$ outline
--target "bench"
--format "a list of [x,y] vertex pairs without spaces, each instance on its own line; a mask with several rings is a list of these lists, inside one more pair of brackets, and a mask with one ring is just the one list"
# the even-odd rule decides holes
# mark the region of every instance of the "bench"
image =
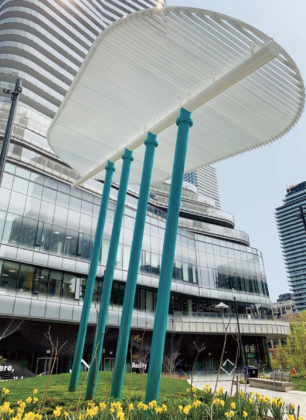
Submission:
[[291,376],[290,372],[271,372],[270,375],[270,379],[272,380],[285,381],[290,382],[291,378]]
[[292,390],[294,386],[294,382],[285,381],[281,382],[277,380],[266,379],[250,378],[249,379],[249,385],[252,387],[267,389],[275,391],[284,392],[288,392]]

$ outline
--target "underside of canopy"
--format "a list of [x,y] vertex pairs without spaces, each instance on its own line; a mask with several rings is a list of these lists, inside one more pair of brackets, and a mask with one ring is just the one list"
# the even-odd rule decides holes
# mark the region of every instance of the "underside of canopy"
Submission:
[[96,39],[52,123],[46,136],[53,151],[82,176],[80,183],[89,177],[104,180],[106,160],[117,162],[113,180],[119,182],[122,162],[121,155],[125,147],[134,151],[134,161],[131,166],[130,184],[140,184],[145,145],[148,130],[158,135],[159,146],[156,150],[152,180],[152,184],[171,178],[177,129],[175,122],[181,106],[192,112],[194,124],[190,132],[185,172],[214,163],[273,141],[287,133],[296,123],[302,114],[305,95],[303,81],[296,65],[289,55],[266,35],[241,21],[209,11],[191,8],[168,7],[160,9],[148,9],[130,15],[117,21],[102,32]]

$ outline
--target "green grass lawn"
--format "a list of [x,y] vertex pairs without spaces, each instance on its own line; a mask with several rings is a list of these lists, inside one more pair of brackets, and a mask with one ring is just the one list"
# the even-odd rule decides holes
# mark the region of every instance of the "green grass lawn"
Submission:
[[[58,405],[64,405],[72,410],[76,407],[85,377],[85,372],[81,372],[79,383],[76,393],[68,392],[68,387],[70,374],[52,375],[48,393],[48,401],[47,405],[50,409]],[[11,390],[7,401],[13,403],[20,399],[24,400],[31,395],[34,389],[38,389],[38,398],[41,400],[47,380],[47,376],[38,377],[12,381],[2,383],[1,385]],[[160,391],[160,398],[181,398],[186,395],[186,390],[189,385],[186,381],[177,379],[161,378]],[[99,402],[104,401],[107,388],[109,388],[109,384],[111,376],[111,372],[100,372],[99,375],[95,401]],[[142,374],[133,374],[131,392],[133,401],[141,401],[142,383]],[[127,400],[129,390],[130,374],[125,374],[122,394],[123,400]],[[83,402],[86,389],[85,385],[83,392],[81,401]],[[147,376],[145,374],[144,379],[144,395]]]
[[293,389],[297,391],[302,391],[306,392],[306,378],[295,378],[291,377],[292,382],[294,383],[294,387]]

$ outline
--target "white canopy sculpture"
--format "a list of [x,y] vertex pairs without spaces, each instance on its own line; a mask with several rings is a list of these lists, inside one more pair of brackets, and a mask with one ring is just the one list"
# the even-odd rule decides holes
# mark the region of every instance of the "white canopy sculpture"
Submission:
[[130,184],[140,184],[144,152],[143,144],[149,131],[159,135],[152,177],[152,183],[170,179],[171,175],[176,138],[175,121],[182,106],[193,114],[194,126],[190,134],[185,172],[208,165],[274,141],[286,133],[296,124],[302,113],[305,98],[304,85],[299,71],[294,61],[279,45],[266,35],[251,26],[227,16],[202,9],[175,7],[168,7],[160,9],[150,9],[137,12],[117,21],[106,29],[98,36],[55,117],[48,131],[48,141],[53,151],[82,176],[73,186],[79,185],[91,177],[104,180],[106,161],[117,162],[113,180],[119,182],[124,149],[134,150],[134,162],[131,168]]

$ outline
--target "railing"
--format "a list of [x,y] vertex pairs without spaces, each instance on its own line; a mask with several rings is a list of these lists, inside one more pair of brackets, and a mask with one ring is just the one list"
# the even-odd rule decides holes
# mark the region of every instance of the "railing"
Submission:
[[[180,209],[181,213],[183,211],[201,216],[219,220],[223,220],[229,223],[234,227],[234,217],[230,213],[220,210],[214,208],[208,207],[202,204],[194,202],[187,202],[182,200],[181,202]],[[161,196],[156,195],[156,198],[150,198],[149,202],[168,208],[169,202],[169,197]]]
[[[236,314],[232,314],[226,313],[222,314],[219,312],[187,312],[173,311],[173,320],[182,320],[184,323],[184,318],[201,319],[221,319],[223,318],[226,323],[231,317],[235,322],[236,318]],[[273,315],[264,315],[244,314],[238,314],[239,320],[245,320],[249,321],[254,320],[275,321]],[[290,323],[288,319],[281,319],[284,323],[289,325]]]

